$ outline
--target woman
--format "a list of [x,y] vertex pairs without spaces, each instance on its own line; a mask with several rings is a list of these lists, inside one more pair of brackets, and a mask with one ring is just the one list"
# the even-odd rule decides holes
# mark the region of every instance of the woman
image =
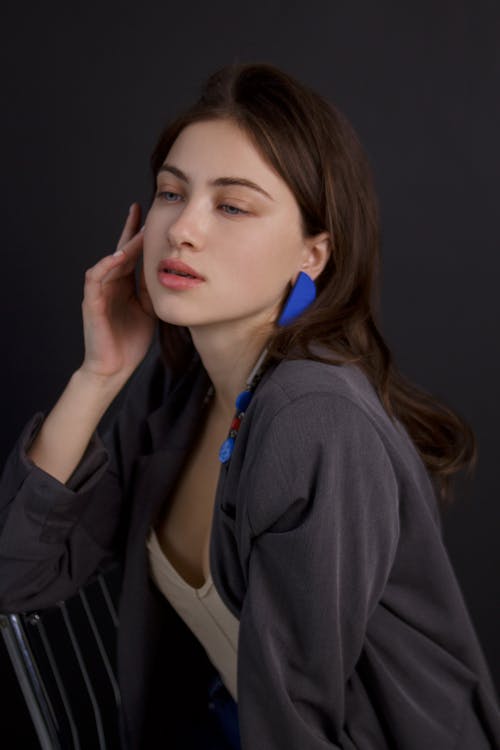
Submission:
[[[86,273],[83,306],[85,358],[51,412],[32,416],[7,461],[2,484],[0,611],[44,607],[75,592],[95,570],[118,556],[124,563],[118,647],[123,747],[168,747],[240,747],[244,750],[488,748],[500,743],[499,714],[491,678],[442,540],[438,504],[449,498],[449,477],[475,460],[474,437],[462,419],[398,375],[374,319],[379,233],[370,169],[352,128],[329,102],[283,72],[266,63],[223,67],[209,78],[198,102],[164,130],[153,154],[154,193],[142,230],[139,206],[133,203],[115,254],[103,258]],[[126,401],[103,438],[97,429],[101,417],[127,383]],[[133,271],[143,258],[138,290]]]

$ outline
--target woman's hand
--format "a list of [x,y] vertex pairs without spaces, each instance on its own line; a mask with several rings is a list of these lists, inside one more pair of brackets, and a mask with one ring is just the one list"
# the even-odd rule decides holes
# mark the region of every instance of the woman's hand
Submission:
[[85,272],[84,298],[82,303],[85,355],[80,370],[87,374],[113,378],[119,376],[127,380],[145,356],[151,343],[157,319],[145,282],[143,265],[138,290],[136,290],[135,268],[143,249],[143,232],[139,230],[141,211],[139,204],[133,203],[116,248],[122,253],[106,256]]

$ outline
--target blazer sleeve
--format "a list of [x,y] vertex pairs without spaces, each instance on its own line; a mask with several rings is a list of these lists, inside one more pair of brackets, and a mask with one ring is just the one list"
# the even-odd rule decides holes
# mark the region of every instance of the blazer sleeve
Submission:
[[303,395],[280,409],[259,441],[258,453],[245,480],[250,488],[247,505],[248,520],[253,536],[247,571],[247,589],[240,617],[238,683],[240,729],[243,750],[257,746],[263,750],[320,750],[355,747],[343,730],[347,683],[362,649],[367,622],[383,591],[395,554],[399,536],[398,491],[395,473],[381,437],[369,417],[354,403],[343,397],[320,393]]
[[[0,611],[5,613],[25,611],[50,606],[74,594],[100,566],[104,567],[123,554],[129,514],[128,489],[135,459],[145,444],[145,422],[152,393],[161,383],[159,365],[146,358],[125,386],[126,396],[101,436],[102,420],[91,437],[81,461],[65,485],[28,459],[27,452],[46,418],[44,412],[36,412],[24,427],[6,461],[0,481]],[[156,375],[152,379],[152,365]]]

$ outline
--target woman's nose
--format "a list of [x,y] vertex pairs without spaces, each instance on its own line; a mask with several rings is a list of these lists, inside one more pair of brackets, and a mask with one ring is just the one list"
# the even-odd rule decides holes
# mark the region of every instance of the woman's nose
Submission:
[[188,243],[191,247],[202,247],[208,228],[208,220],[201,207],[192,205],[183,205],[179,212],[170,224],[168,229],[167,236],[169,241],[172,246],[176,246]]

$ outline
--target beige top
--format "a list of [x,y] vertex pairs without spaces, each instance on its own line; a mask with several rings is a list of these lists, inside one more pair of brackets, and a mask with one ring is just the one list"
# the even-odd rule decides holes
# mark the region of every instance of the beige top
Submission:
[[239,621],[226,606],[217,592],[210,574],[201,588],[194,588],[185,581],[176,570],[165,555],[159,544],[155,531],[152,527],[147,542],[149,554],[151,577],[157,586],[204,647],[211,662],[219,672],[223,682],[235,701],[237,701],[237,652]]

